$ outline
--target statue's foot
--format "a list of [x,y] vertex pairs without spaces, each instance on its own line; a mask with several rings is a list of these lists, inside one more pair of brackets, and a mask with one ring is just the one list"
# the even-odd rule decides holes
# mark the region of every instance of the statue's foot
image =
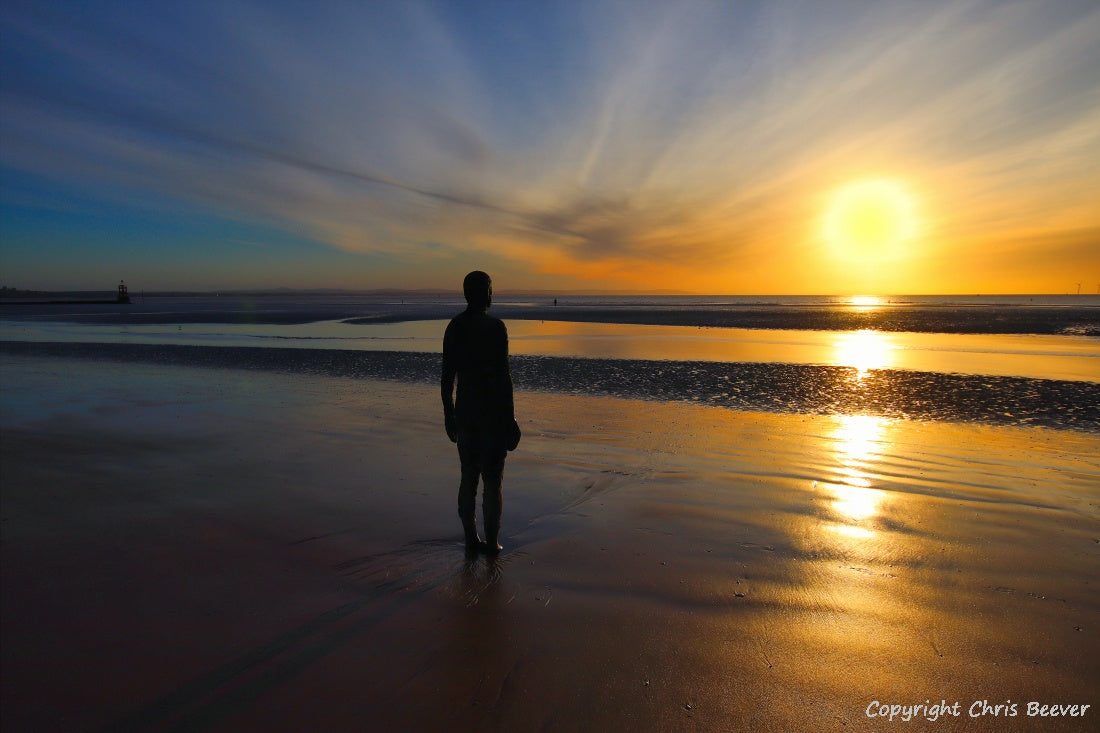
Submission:
[[462,517],[462,522],[464,534],[465,550],[468,559],[476,556],[481,549],[483,542],[476,529],[475,519],[471,516],[469,517]]

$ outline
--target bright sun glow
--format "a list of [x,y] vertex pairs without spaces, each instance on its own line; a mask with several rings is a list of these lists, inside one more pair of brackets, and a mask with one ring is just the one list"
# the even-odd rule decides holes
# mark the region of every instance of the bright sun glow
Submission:
[[892,255],[917,234],[918,222],[914,199],[900,183],[888,180],[867,180],[849,184],[836,191],[830,199],[826,210],[823,227],[826,241],[844,257],[863,260]]
[[852,296],[848,301],[850,305],[855,306],[857,310],[866,311],[882,305],[882,302],[880,298],[873,296]]

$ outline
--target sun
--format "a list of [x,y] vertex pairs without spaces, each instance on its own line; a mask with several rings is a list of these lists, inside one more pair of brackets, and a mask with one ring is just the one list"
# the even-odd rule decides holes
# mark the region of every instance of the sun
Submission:
[[915,200],[901,183],[887,179],[874,179],[854,182],[844,186],[833,193],[827,205],[823,222],[823,234],[826,241],[843,257],[861,260],[887,258],[897,255],[904,244],[913,239],[917,232],[918,224]]

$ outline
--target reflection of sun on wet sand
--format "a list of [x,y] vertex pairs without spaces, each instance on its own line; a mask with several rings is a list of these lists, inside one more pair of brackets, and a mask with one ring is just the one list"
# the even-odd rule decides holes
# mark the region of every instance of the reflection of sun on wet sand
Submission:
[[872,369],[892,368],[896,366],[893,356],[895,338],[890,334],[867,330],[852,332],[844,332],[834,335],[835,354],[833,361],[840,365],[857,368],[857,376],[860,380]]
[[[1090,704],[1099,679],[1096,535],[1100,440],[1092,433],[899,421],[876,416],[780,415],[617,399],[521,393],[516,400],[526,436],[505,474],[506,554],[496,562],[465,562],[454,520],[453,450],[438,421],[435,387],[363,380],[81,361],[81,385],[60,378],[72,368],[60,360],[7,356],[3,371],[27,409],[4,415],[3,674],[4,730],[91,729],[107,726],[304,730],[419,729],[883,729],[864,713],[874,699],[884,703],[962,702],[963,718],[939,721],[945,729],[987,729],[998,721],[965,717],[973,700]],[[1080,730],[1080,719],[1046,722]]]
[[833,482],[823,483],[822,487],[833,495],[832,507],[840,523],[828,526],[830,530],[846,536],[858,538],[871,538],[874,532],[867,526],[878,512],[879,506],[886,498],[886,493],[874,487],[874,460],[884,448],[879,443],[882,439],[884,418],[862,415],[839,416],[837,428],[831,436],[835,443],[835,453],[838,459],[837,475]]

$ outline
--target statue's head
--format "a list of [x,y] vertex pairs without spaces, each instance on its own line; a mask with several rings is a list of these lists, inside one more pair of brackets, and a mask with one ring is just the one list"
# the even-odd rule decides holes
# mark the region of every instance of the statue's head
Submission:
[[490,276],[482,271],[473,271],[466,276],[463,283],[464,296],[469,306],[479,308],[488,308],[492,300],[492,284]]

